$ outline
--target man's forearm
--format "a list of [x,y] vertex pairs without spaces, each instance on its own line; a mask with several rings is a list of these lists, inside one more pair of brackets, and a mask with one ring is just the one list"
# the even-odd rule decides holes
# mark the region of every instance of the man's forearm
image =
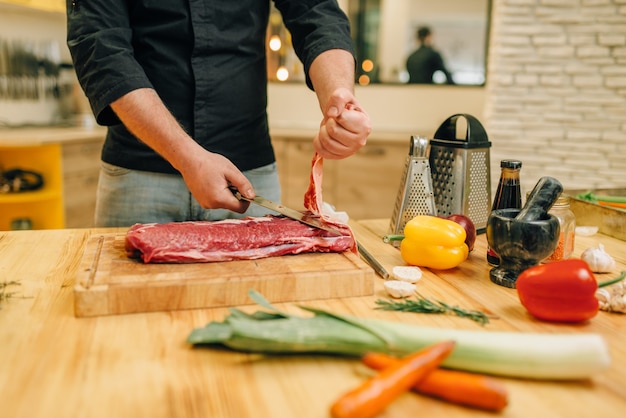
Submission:
[[355,64],[353,55],[349,51],[338,49],[334,49],[323,52],[312,63],[309,71],[309,75],[319,101],[322,112],[326,111],[328,100],[334,91],[339,88],[345,88],[353,92],[354,90]]
[[111,104],[112,108],[130,132],[153,149],[167,160],[178,170],[190,163],[190,158],[197,154],[197,149],[201,147],[185,132],[163,103],[154,90],[145,88],[132,91]]

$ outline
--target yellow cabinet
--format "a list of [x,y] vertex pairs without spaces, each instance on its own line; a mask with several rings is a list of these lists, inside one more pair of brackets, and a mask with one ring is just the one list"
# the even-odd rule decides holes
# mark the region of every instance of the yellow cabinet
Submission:
[[2,170],[20,169],[32,171],[42,174],[44,183],[42,189],[31,191],[0,193],[0,230],[10,230],[13,222],[26,221],[32,229],[54,229],[63,228],[65,223],[64,212],[62,182],[61,149],[60,144],[39,144],[35,145],[0,145],[0,166]]

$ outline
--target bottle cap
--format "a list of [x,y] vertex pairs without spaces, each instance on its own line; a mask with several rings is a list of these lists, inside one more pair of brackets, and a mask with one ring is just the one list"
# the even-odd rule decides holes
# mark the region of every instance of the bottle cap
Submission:
[[501,168],[516,169],[521,169],[522,165],[522,162],[518,160],[501,160],[500,166]]

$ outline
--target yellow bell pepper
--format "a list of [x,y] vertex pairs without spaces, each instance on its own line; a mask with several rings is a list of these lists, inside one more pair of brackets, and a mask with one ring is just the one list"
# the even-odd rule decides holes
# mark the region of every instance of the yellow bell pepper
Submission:
[[454,268],[467,259],[469,252],[468,246],[465,244],[466,232],[464,228],[454,221],[427,215],[419,215],[408,221],[404,229],[404,238],[401,242],[400,249],[403,260],[408,264],[442,270]]

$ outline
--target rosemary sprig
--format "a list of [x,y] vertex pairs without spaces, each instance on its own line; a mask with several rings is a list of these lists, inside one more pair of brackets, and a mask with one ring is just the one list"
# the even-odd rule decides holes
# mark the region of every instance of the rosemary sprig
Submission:
[[20,283],[15,281],[3,281],[5,282],[0,282],[0,310],[2,306],[2,303],[6,301],[13,296],[16,292],[8,292],[7,293],[6,288],[10,286],[20,285]]
[[450,314],[470,319],[482,325],[489,323],[489,319],[486,313],[476,310],[469,310],[447,304],[438,300],[433,301],[423,297],[416,293],[416,299],[405,299],[401,301],[387,300],[380,299],[376,301],[379,310],[408,312],[434,314]]

